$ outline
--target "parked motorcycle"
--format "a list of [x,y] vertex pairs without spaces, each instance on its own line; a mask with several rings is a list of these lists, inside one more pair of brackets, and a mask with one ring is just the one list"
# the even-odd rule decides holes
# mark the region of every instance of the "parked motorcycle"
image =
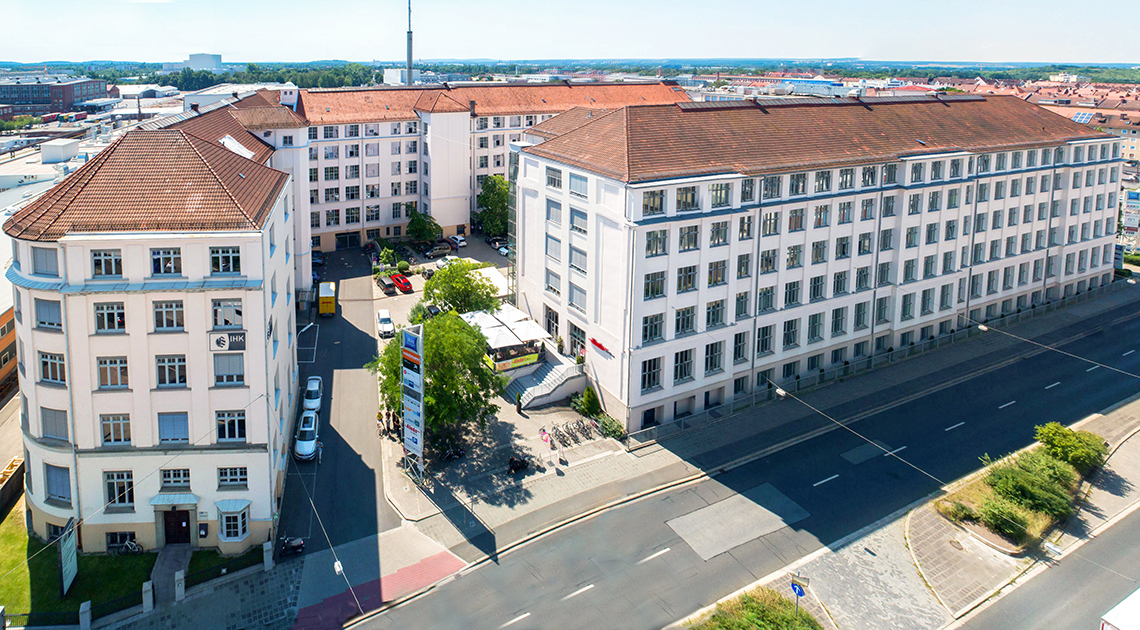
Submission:
[[529,461],[517,457],[511,456],[508,463],[508,469],[511,474],[516,474],[527,469],[529,466]]
[[465,449],[455,446],[450,446],[445,450],[441,456],[442,461],[447,462],[454,461],[462,458],[466,455]]
[[289,538],[282,536],[281,541],[281,545],[279,555],[282,557],[304,553],[305,542],[301,537]]

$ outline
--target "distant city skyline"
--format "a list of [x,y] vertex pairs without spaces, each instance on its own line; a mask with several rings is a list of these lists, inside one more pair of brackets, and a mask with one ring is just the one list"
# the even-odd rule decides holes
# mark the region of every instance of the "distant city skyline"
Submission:
[[[497,0],[476,6],[459,0],[413,0],[415,59],[597,59],[710,58],[856,58],[880,60],[949,62],[1140,63],[1140,49],[1127,36],[1107,37],[1101,21],[1075,19],[1073,3],[1056,0],[989,2],[978,0],[934,4],[884,0],[861,3],[819,0],[796,3],[708,1],[697,5],[671,0],[627,0],[621,3],[581,0],[570,14],[562,5],[535,4],[517,0]],[[347,0],[313,6],[296,0],[225,2],[218,0],[107,0],[98,7],[76,0],[57,0],[45,28],[23,27],[44,21],[43,5],[23,0],[5,10],[10,22],[0,60],[20,62],[107,60],[177,62],[199,52],[222,54],[223,62],[302,62],[327,59],[399,61],[404,57],[407,5],[405,0],[377,3]]]

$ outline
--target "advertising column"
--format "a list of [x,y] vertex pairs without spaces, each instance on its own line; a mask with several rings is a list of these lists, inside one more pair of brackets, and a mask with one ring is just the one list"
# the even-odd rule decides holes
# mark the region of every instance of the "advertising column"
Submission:
[[418,480],[422,478],[424,468],[422,455],[424,438],[423,399],[423,348],[422,325],[417,325],[401,330],[403,423],[403,436],[405,452],[406,468],[411,475]]

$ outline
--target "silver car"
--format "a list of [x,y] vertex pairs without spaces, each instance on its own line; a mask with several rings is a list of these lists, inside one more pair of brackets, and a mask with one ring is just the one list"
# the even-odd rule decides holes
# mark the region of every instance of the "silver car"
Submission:
[[294,448],[294,457],[299,460],[313,460],[317,455],[317,446],[319,434],[319,425],[320,421],[318,411],[306,410],[302,414],[297,426]]
[[312,376],[307,379],[306,389],[303,396],[303,409],[319,411],[322,405],[323,393],[323,381],[321,377],[317,376]]

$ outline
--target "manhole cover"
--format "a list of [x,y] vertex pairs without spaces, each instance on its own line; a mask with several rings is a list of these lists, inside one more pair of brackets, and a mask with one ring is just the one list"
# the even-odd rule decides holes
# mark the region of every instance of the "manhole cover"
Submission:
[[957,539],[952,539],[948,542],[951,546],[960,551],[964,551],[964,547]]

